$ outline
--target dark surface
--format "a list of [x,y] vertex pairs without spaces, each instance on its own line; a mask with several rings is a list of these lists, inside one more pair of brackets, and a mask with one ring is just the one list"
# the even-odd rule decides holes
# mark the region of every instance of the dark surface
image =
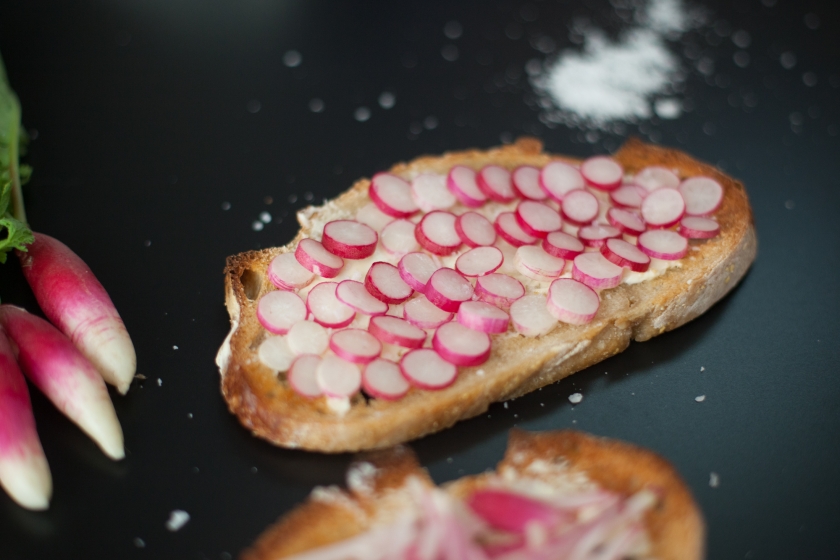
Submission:
[[[526,132],[543,138],[549,150],[583,156],[616,148],[622,138],[608,135],[589,145],[579,131],[541,126],[522,68],[530,58],[546,58],[529,44],[529,36],[546,33],[562,48],[570,47],[568,25],[573,15],[586,15],[601,27],[619,28],[607,1],[555,2],[408,3],[155,1],[39,3],[6,0],[0,11],[0,49],[23,106],[25,126],[37,132],[28,157],[36,172],[25,196],[32,227],[58,237],[87,261],[111,294],[133,337],[145,381],[114,401],[126,435],[127,459],[115,465],[37,393],[33,397],[38,428],[54,476],[55,496],[49,513],[27,513],[0,492],[0,559],[143,558],[226,559],[239,553],[271,522],[305,497],[313,485],[340,482],[348,458],[280,450],[250,436],[225,409],[213,356],[228,330],[221,273],[227,254],[286,243],[295,232],[294,210],[337,194],[358,178],[423,153],[494,145]],[[743,70],[731,62],[737,47],[708,28],[689,34],[717,64],[712,79],[691,70],[685,94],[695,108],[677,120],[648,122],[627,131],[687,151],[744,180],[754,207],[760,257],[739,287],[704,317],[554,385],[414,444],[415,449],[438,482],[485,470],[501,458],[510,426],[538,429],[573,427],[647,446],[671,460],[690,485],[707,519],[709,558],[840,558],[840,370],[838,297],[840,68],[836,2],[763,1],[700,2],[719,21],[751,33],[751,64]],[[14,261],[0,269],[0,298],[38,309]],[[163,526],[173,508],[187,510],[192,520],[176,534]],[[462,38],[446,39],[443,24],[455,18],[464,26]],[[386,112],[375,101],[384,90],[396,93],[396,106]],[[282,55],[291,48],[304,54],[300,67],[286,67]],[[440,54],[445,44],[458,45],[459,59],[449,63]],[[504,30],[513,21],[523,26],[524,37],[510,40]],[[784,70],[778,58],[785,51],[795,52],[797,65]],[[352,116],[360,105],[371,108],[371,120],[358,123]],[[263,210],[274,216],[261,232],[251,228]],[[318,115],[307,108],[316,96],[326,104]],[[439,121],[432,131],[418,125],[430,115]],[[804,23],[807,12],[820,17],[816,30]],[[572,407],[566,397],[579,390],[584,402]],[[709,487],[710,471],[720,474],[720,487]],[[817,85],[805,86],[804,72],[814,72]]]

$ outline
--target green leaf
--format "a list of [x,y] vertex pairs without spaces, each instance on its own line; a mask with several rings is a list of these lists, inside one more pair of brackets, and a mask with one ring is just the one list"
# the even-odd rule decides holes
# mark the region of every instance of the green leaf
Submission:
[[0,226],[5,228],[6,238],[4,239],[0,238],[0,263],[5,263],[7,254],[11,250],[16,249],[26,251],[26,246],[34,241],[34,237],[28,226],[7,213],[6,217],[0,218]]

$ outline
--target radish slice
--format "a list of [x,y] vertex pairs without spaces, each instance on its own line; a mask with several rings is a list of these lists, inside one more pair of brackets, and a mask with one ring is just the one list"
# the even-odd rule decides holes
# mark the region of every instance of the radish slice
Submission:
[[464,276],[471,277],[484,276],[494,272],[502,265],[504,258],[501,250],[496,247],[477,247],[466,252],[457,258],[455,265],[455,269]]
[[515,215],[518,223],[524,232],[531,236],[539,238],[544,238],[548,233],[560,230],[562,226],[562,220],[560,214],[548,205],[539,202],[528,200],[524,200],[517,206]]
[[532,236],[524,231],[517,220],[516,215],[512,212],[503,212],[497,216],[494,226],[498,234],[506,241],[515,247],[532,244],[536,242],[537,238]]
[[363,364],[368,363],[379,357],[382,350],[382,344],[370,333],[361,329],[350,328],[336,331],[331,335],[329,343],[329,348],[339,357],[350,362]]
[[685,202],[681,194],[678,190],[667,188],[663,188],[654,191],[645,198],[641,207],[641,214],[648,226],[655,228],[667,228],[677,223],[683,216],[685,212]]
[[297,260],[294,253],[284,253],[274,258],[269,265],[267,273],[269,279],[273,285],[280,289],[285,290],[292,291],[300,289],[308,285],[314,279],[314,274],[302,266]]
[[461,324],[471,329],[487,333],[501,333],[507,331],[510,320],[509,314],[497,307],[489,303],[481,301],[468,301],[461,305],[457,314],[457,321]]
[[625,184],[610,192],[611,201],[618,206],[634,208],[639,208],[647,192],[643,187],[639,187],[636,185]]
[[317,372],[322,360],[321,356],[313,355],[301,355],[294,360],[287,374],[287,380],[294,391],[303,397],[314,398],[322,395],[323,393],[318,381]]
[[524,246],[517,249],[515,259],[516,266],[518,271],[527,277],[540,281],[549,281],[561,274],[565,265],[564,259],[552,256],[539,246]]
[[442,211],[434,211],[425,215],[415,229],[415,237],[422,247],[430,252],[440,255],[448,255],[455,251],[462,243],[455,226],[457,218],[454,214]]
[[425,291],[425,294],[429,301],[444,311],[452,312],[456,312],[462,302],[470,300],[473,294],[473,287],[469,281],[463,276],[454,270],[449,268],[441,268],[434,272],[430,278]]
[[386,314],[388,310],[388,304],[374,297],[368,290],[363,283],[352,280],[345,280],[339,283],[335,291],[335,295],[338,300],[351,308],[356,312],[371,316],[382,315]]
[[554,161],[548,164],[542,168],[539,179],[541,187],[546,191],[551,198],[562,203],[567,193],[574,190],[583,189],[585,185],[585,181],[579,170],[571,165],[561,162]]
[[472,511],[494,528],[523,535],[527,532],[529,526],[536,524],[546,528],[557,526],[558,522],[564,519],[560,511],[546,503],[515,492],[499,489],[485,488],[474,491],[465,502]]
[[306,319],[307,312],[306,306],[300,296],[292,292],[278,290],[267,293],[260,298],[257,305],[257,318],[266,330],[275,334],[286,334],[293,324]]
[[410,323],[418,327],[425,329],[434,329],[447,322],[452,320],[454,314],[442,310],[433,304],[426,297],[418,297],[407,302],[403,309],[403,317]]
[[396,219],[383,228],[380,237],[380,241],[385,250],[392,255],[399,257],[408,253],[419,250],[420,247],[415,236],[415,230],[416,226],[413,222],[403,219]]
[[600,299],[597,293],[590,287],[576,280],[568,278],[554,280],[549,288],[547,303],[548,312],[558,320],[565,323],[575,325],[582,325],[590,322],[596,315],[600,305]]
[[584,252],[585,248],[584,244],[576,237],[564,232],[552,232],[543,240],[542,247],[548,254],[556,257],[570,260],[575,258],[578,255]]
[[323,228],[322,245],[330,252],[343,258],[350,259],[365,259],[374,253],[378,239],[378,234],[370,227],[354,220],[335,220],[327,223]]
[[515,169],[512,173],[512,179],[514,188],[520,196],[527,199],[540,201],[544,200],[548,197],[548,193],[540,186],[540,169],[530,166],[522,166]]
[[688,250],[688,240],[672,230],[649,230],[640,235],[638,239],[639,249],[650,257],[666,260],[677,260],[685,256]]
[[624,172],[622,166],[613,159],[605,156],[597,156],[586,159],[581,165],[580,172],[587,184],[597,189],[605,191],[610,191],[619,187],[622,181]]
[[687,216],[680,221],[679,234],[690,239],[704,239],[716,237],[720,231],[720,226],[715,220],[708,218],[691,216]]
[[398,218],[408,217],[418,211],[418,207],[412,199],[411,186],[401,178],[389,173],[377,173],[371,180],[369,195],[371,199],[383,213]]
[[447,177],[447,185],[450,190],[463,205],[470,207],[479,207],[487,200],[487,196],[482,192],[477,183],[477,179],[475,171],[467,167],[458,165],[451,168]]
[[599,210],[599,204],[597,198],[590,192],[583,190],[574,190],[567,193],[564,198],[562,205],[562,213],[564,217],[575,225],[585,225],[593,221],[598,214]]
[[680,183],[679,177],[674,173],[666,168],[655,166],[643,168],[633,179],[634,184],[639,185],[649,192],[662,188],[672,188],[676,189]]
[[394,265],[384,262],[375,262],[370,268],[365,278],[365,287],[372,296],[379,300],[388,304],[398,304],[403,302],[409,298],[412,294],[413,290],[401,277],[399,270]]
[[606,289],[615,287],[619,285],[621,281],[623,272],[622,268],[610,262],[600,253],[593,252],[591,253],[583,253],[575,258],[572,274],[574,279],[594,289]]
[[719,207],[723,199],[723,187],[716,181],[708,177],[695,177],[684,180],[678,188],[685,201],[686,206],[685,210],[686,214],[693,216],[706,216],[716,211]]
[[401,359],[399,365],[401,372],[411,384],[421,389],[436,390],[445,388],[451,385],[456,379],[458,371],[456,366],[444,360],[435,350],[426,348],[409,351]]
[[257,354],[261,362],[269,368],[281,372],[287,372],[296,356],[289,347],[288,342],[285,336],[272,336],[264,339],[258,348]]
[[330,252],[319,242],[310,238],[305,238],[300,241],[295,251],[296,260],[305,268],[311,272],[325,278],[333,278],[339,274],[344,264],[344,262],[342,258]]
[[632,212],[618,208],[610,208],[607,214],[607,218],[610,224],[619,229],[623,233],[634,236],[637,236],[646,230],[646,225],[642,219],[636,214]]
[[496,239],[496,233],[493,224],[484,216],[475,212],[467,212],[457,217],[455,225],[456,231],[463,243],[471,247],[488,246],[493,244]]
[[398,364],[391,361],[379,358],[366,365],[363,371],[362,378],[362,388],[369,395],[376,398],[380,398],[388,400],[395,400],[400,398],[406,394],[410,388],[410,383],[403,375]]
[[621,267],[626,267],[635,272],[644,272],[649,269],[650,261],[650,257],[644,253],[636,246],[622,239],[609,239],[601,248],[601,252],[607,260]]
[[447,210],[456,204],[457,200],[447,187],[447,178],[443,175],[424,173],[413,179],[411,183],[411,191],[414,202],[419,206],[421,210],[428,212],[436,210]]
[[371,202],[361,208],[356,214],[355,219],[359,222],[367,225],[379,233],[387,224],[394,220],[394,217],[384,213],[377,207],[375,203]]
[[557,320],[549,313],[545,296],[535,294],[525,296],[517,300],[511,305],[510,312],[510,316],[516,330],[522,334],[528,336],[538,336],[547,333],[557,324]]
[[605,243],[607,239],[615,238],[621,236],[621,230],[617,227],[605,225],[594,224],[592,225],[581,227],[578,232],[578,236],[584,245],[591,247],[600,247]]
[[477,175],[477,184],[480,190],[490,199],[501,203],[507,203],[513,201],[516,197],[512,182],[511,174],[508,170],[496,165],[488,165],[481,169]]
[[316,377],[318,386],[327,396],[340,398],[352,396],[361,388],[361,373],[358,366],[334,355],[328,355],[321,359],[316,369]]
[[432,341],[433,348],[443,359],[457,366],[475,366],[483,364],[490,357],[491,343],[490,338],[486,333],[474,330],[456,322],[450,322],[443,325],[436,330]]
[[332,282],[324,282],[313,287],[307,296],[306,305],[308,311],[312,314],[313,320],[324,327],[333,328],[343,328],[351,323],[355,315],[355,310],[342,302],[336,297],[336,289],[339,284]]
[[368,327],[369,332],[383,343],[392,344],[407,348],[419,348],[423,346],[426,338],[426,333],[423,329],[411,324],[406,320],[390,316],[381,316],[372,318]]
[[290,349],[295,355],[310,354],[319,355],[327,350],[329,339],[329,333],[325,328],[316,322],[307,320],[298,322],[293,325],[286,336],[286,340]]
[[401,258],[398,264],[398,270],[402,279],[412,288],[418,292],[424,293],[429,279],[431,276],[439,267],[430,256],[424,253],[415,252],[417,253],[410,253]]
[[525,289],[521,282],[510,276],[503,274],[496,273],[481,277],[476,280],[475,290],[475,295],[481,300],[503,309],[508,309],[517,300],[525,295]]

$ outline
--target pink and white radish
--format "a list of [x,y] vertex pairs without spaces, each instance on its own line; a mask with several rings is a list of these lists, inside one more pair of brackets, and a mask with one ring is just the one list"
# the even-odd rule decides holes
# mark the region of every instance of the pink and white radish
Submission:
[[262,364],[269,368],[278,372],[284,372],[288,370],[295,358],[295,354],[289,347],[288,342],[285,336],[269,336],[262,341],[257,350],[257,354]]
[[434,272],[441,267],[430,256],[424,253],[416,252],[407,254],[401,258],[398,264],[398,270],[402,279],[413,289],[418,292],[424,293],[429,279]]
[[537,238],[525,232],[522,228],[513,212],[503,212],[497,216],[494,226],[498,234],[506,241],[515,247],[532,244],[536,242]]
[[421,296],[408,301],[403,308],[403,317],[410,323],[423,329],[434,329],[447,322],[451,321],[454,315],[450,312],[444,311],[433,304],[426,298]]
[[320,397],[323,393],[317,377],[317,372],[322,360],[321,356],[315,355],[305,354],[299,356],[293,361],[287,374],[287,381],[295,392],[300,395],[309,398]]
[[550,314],[560,321],[571,325],[581,325],[591,322],[600,307],[600,299],[597,293],[590,287],[576,280],[570,278],[556,279],[549,288],[547,303],[547,308]]
[[382,345],[380,341],[370,333],[364,330],[351,328],[336,331],[330,336],[329,347],[336,355],[349,362],[364,364],[374,360],[381,354],[382,349]]
[[372,318],[368,327],[368,331],[381,342],[407,348],[418,348],[422,347],[426,339],[426,332],[421,328],[412,324],[404,319],[390,316],[379,316]]
[[618,208],[611,208],[607,213],[607,219],[611,225],[618,228],[623,233],[633,236],[637,236],[646,230],[646,225],[640,216],[633,212]]
[[455,227],[457,218],[454,214],[442,211],[434,211],[425,215],[415,229],[415,236],[420,245],[428,251],[438,255],[448,255],[455,251],[463,243]]
[[399,367],[404,377],[414,386],[422,389],[437,390],[448,387],[456,380],[458,371],[456,366],[446,361],[433,349],[424,348],[413,350],[405,354],[400,360]]
[[127,392],[136,371],[136,353],[124,324],[107,293],[88,266],[72,251],[60,241],[41,233],[34,233],[34,242],[27,246],[27,252],[17,251],[23,273],[45,315],[62,332],[68,337],[87,359],[91,361],[107,383],[114,385],[122,395]]
[[692,177],[682,182],[679,186],[679,190],[685,201],[686,206],[685,213],[691,216],[706,216],[716,211],[722,203],[723,197],[723,187],[716,181],[708,177]]
[[461,303],[470,300],[473,294],[473,286],[465,277],[453,269],[447,268],[441,268],[434,272],[431,276],[424,292],[429,301],[444,311],[452,312],[456,312]]
[[546,236],[542,244],[543,249],[550,255],[560,258],[569,260],[573,259],[578,255],[584,252],[585,247],[579,238],[564,232],[552,232]]
[[501,250],[496,247],[476,247],[459,256],[455,263],[455,270],[464,276],[471,277],[483,276],[493,273],[502,265],[504,258]]
[[351,308],[355,311],[362,314],[373,316],[386,314],[388,310],[388,304],[375,297],[371,294],[363,283],[352,280],[344,280],[338,284],[335,291],[335,295],[338,300]]
[[559,213],[549,206],[540,202],[528,200],[523,200],[518,205],[516,209],[515,215],[517,222],[524,232],[533,237],[539,238],[543,238],[549,233],[560,230],[562,226],[562,219]]
[[621,230],[617,227],[608,225],[592,224],[593,225],[584,226],[579,229],[578,234],[579,239],[588,247],[600,247],[609,239],[621,236]]
[[447,185],[450,190],[455,196],[464,206],[473,207],[480,207],[487,200],[487,196],[479,187],[477,183],[477,175],[475,171],[467,167],[458,165],[451,168],[447,177]]
[[290,329],[286,336],[288,346],[292,353],[296,355],[309,354],[319,355],[324,353],[328,347],[329,337],[328,331],[321,325],[313,321],[306,320],[295,323]]
[[621,207],[639,208],[644,198],[649,192],[645,189],[637,185],[629,184],[625,184],[610,192],[610,198],[614,205]]
[[486,362],[490,355],[491,343],[489,336],[484,332],[476,331],[457,322],[450,322],[441,326],[436,330],[432,340],[433,349],[445,360],[457,366],[477,366]]
[[512,183],[511,173],[506,169],[497,165],[488,165],[481,169],[477,175],[477,184],[480,190],[491,200],[502,203],[507,203],[513,201],[517,196]]
[[516,250],[515,263],[518,271],[525,276],[538,281],[549,281],[554,278],[558,277],[562,273],[565,266],[565,260],[548,254],[544,249],[538,246],[523,246]]
[[352,322],[356,313],[353,308],[345,304],[336,297],[336,289],[339,283],[331,282],[324,282],[311,289],[307,297],[306,304],[307,309],[316,323],[328,328],[344,328]]
[[387,400],[396,400],[402,397],[407,393],[411,386],[402,373],[398,364],[389,360],[378,358],[365,366],[362,375],[362,389],[370,396]]
[[678,231],[681,236],[691,239],[706,239],[716,237],[720,231],[720,225],[714,219],[695,216],[686,216],[681,220]]
[[638,245],[641,251],[651,257],[666,260],[676,260],[680,259],[686,255],[688,250],[688,240],[672,230],[649,230],[640,235],[638,239]]
[[447,178],[443,175],[425,173],[419,175],[412,180],[411,185],[411,192],[414,201],[421,210],[428,212],[435,210],[447,210],[456,204],[457,200],[447,186]]
[[575,225],[585,225],[591,223],[598,216],[599,208],[599,203],[597,198],[591,193],[585,190],[579,189],[567,192],[564,197],[561,208],[563,217]]
[[548,194],[540,185],[540,169],[530,166],[519,166],[511,174],[514,189],[520,197],[532,200],[540,201],[548,198]]
[[326,250],[340,257],[347,259],[363,259],[373,255],[378,241],[378,234],[371,227],[354,220],[333,220],[324,225],[323,234],[321,243]]
[[396,218],[402,218],[410,216],[418,211],[418,207],[412,198],[411,187],[405,180],[390,173],[377,173],[371,180],[369,195],[371,199],[383,213]]
[[328,355],[322,358],[316,369],[316,375],[317,383],[323,393],[329,397],[339,398],[350,397],[361,389],[361,373],[358,366],[334,355]]
[[319,242],[310,238],[304,238],[299,242],[295,252],[295,257],[302,266],[311,272],[325,278],[333,278],[339,274],[345,263],[342,258],[330,252]]
[[496,273],[477,278],[474,290],[476,296],[481,300],[503,309],[509,309],[514,302],[525,295],[525,289],[521,282],[506,274]]
[[642,169],[633,179],[633,183],[642,187],[649,192],[662,188],[672,188],[676,189],[680,183],[679,177],[672,170],[657,166],[652,166]]
[[371,202],[365,205],[357,211],[355,218],[357,221],[366,225],[367,225],[379,233],[387,224],[394,220],[394,217],[382,212],[375,203]]
[[398,304],[407,300],[412,294],[414,290],[402,279],[398,268],[391,264],[386,262],[376,262],[371,265],[365,278],[365,287],[372,296],[381,301],[388,304]]
[[510,316],[506,312],[492,304],[481,301],[469,301],[463,303],[459,308],[456,319],[459,323],[471,329],[487,333],[499,333],[506,332],[510,321]]
[[419,250],[420,246],[416,238],[415,233],[416,224],[406,219],[395,219],[382,229],[380,237],[380,242],[383,248],[390,254],[398,257]]
[[669,188],[662,188],[651,192],[643,201],[641,207],[641,214],[648,226],[655,228],[667,228],[672,226],[678,222],[684,215],[686,206],[682,195],[678,190]]
[[484,216],[475,212],[467,212],[458,216],[455,223],[455,229],[463,243],[470,247],[488,246],[493,244],[496,239],[496,233],[493,224]]
[[622,239],[609,239],[601,248],[601,254],[608,260],[617,266],[626,267],[635,272],[644,272],[649,269],[650,261],[650,257],[643,252],[636,246]]
[[573,262],[572,278],[594,289],[599,290],[617,287],[621,282],[623,269],[609,261],[599,252],[579,254]]
[[313,280],[315,275],[300,264],[293,253],[284,253],[275,257],[269,265],[267,275],[269,280],[273,285],[282,290],[294,291],[305,287]]
[[556,326],[557,320],[548,311],[546,297],[538,294],[524,296],[515,301],[510,308],[510,315],[512,323],[518,332],[527,336],[538,336],[547,333]]
[[307,313],[306,304],[296,293],[279,290],[275,290],[265,294],[258,300],[256,312],[259,321],[265,329],[274,334],[286,334],[291,327],[299,321],[306,319]]
[[466,505],[476,514],[494,528],[513,533],[525,535],[531,526],[538,525],[545,528],[556,527],[559,522],[566,520],[564,513],[547,503],[510,490],[489,487],[480,489],[472,493],[466,501]]
[[584,188],[586,183],[583,177],[578,169],[566,163],[554,161],[544,166],[541,170],[539,178],[541,186],[552,199],[562,203],[569,192]]
[[604,191],[610,191],[618,188],[621,184],[624,172],[622,166],[612,158],[601,156],[587,158],[581,165],[580,172],[587,184],[597,189]]

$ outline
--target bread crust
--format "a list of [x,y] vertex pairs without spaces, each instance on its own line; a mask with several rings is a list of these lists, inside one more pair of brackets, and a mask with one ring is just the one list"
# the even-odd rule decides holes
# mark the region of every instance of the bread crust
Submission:
[[[643,341],[678,327],[702,314],[732,289],[745,274],[756,255],[756,238],[751,209],[743,185],[708,164],[701,163],[681,152],[631,139],[614,156],[630,174],[652,164],[674,169],[683,178],[699,175],[714,177],[724,188],[724,200],[715,215],[722,229],[717,238],[691,243],[691,249],[679,267],[670,268],[661,276],[633,285],[624,284],[602,293],[601,309],[593,322],[579,327],[560,323],[550,332],[538,337],[507,336],[494,341],[490,360],[479,368],[462,368],[455,384],[440,391],[413,390],[396,402],[355,396],[345,416],[329,411],[324,398],[310,400],[298,395],[260,363],[255,351],[265,334],[255,315],[256,301],[263,294],[273,289],[264,272],[274,256],[292,250],[313,228],[331,219],[351,218],[368,200],[369,179],[358,180],[351,189],[321,207],[304,209],[298,216],[302,229],[292,242],[283,247],[241,253],[228,258],[225,274],[226,305],[231,317],[232,327],[216,358],[222,377],[222,392],[230,409],[250,432],[279,446],[326,452],[340,452],[385,448],[438,431],[486,411],[491,403],[523,395],[623,351],[632,340]],[[526,137],[509,146],[483,151],[472,150],[425,157],[393,166],[391,172],[408,177],[422,171],[444,173],[456,163],[477,168],[492,163],[511,169],[519,165],[543,166],[551,160],[576,161],[570,158],[543,153],[540,141]]]

